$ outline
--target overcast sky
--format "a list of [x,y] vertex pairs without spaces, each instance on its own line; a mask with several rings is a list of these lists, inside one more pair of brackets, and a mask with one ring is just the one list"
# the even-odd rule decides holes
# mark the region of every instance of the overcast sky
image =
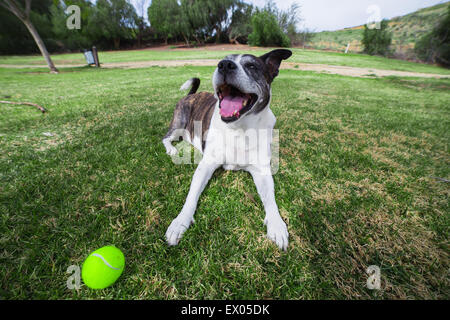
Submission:
[[[379,16],[380,19],[386,18],[387,19],[413,12],[418,9],[431,6],[436,4],[448,2],[448,0],[274,0],[279,8],[284,9],[288,9],[293,2],[298,2],[301,6],[301,15],[303,19],[301,27],[314,31],[334,30],[361,25],[374,20],[369,18]],[[138,13],[140,13],[140,7],[136,4],[144,2],[146,8],[151,2],[151,0],[130,0],[137,8]],[[243,0],[249,3],[259,6],[264,6],[267,0]]]
[[[448,2],[447,0],[296,0],[275,0],[279,8],[286,9],[294,2],[298,2],[301,6],[301,15],[303,19],[303,26],[313,31],[335,30],[360,25],[367,23],[369,18],[375,16],[378,11],[381,18],[391,18],[413,12],[418,9],[431,6],[436,4]],[[246,0],[246,2],[255,4],[263,7],[267,0]],[[378,9],[370,8],[375,5]],[[368,13],[368,9],[374,9]]]

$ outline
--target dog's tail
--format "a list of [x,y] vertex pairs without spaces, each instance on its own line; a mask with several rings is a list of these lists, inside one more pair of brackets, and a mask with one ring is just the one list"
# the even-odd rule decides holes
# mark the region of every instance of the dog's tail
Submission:
[[196,93],[200,85],[200,79],[198,78],[192,78],[187,81],[181,86],[180,90],[188,90],[190,87],[191,89],[188,94],[189,95]]

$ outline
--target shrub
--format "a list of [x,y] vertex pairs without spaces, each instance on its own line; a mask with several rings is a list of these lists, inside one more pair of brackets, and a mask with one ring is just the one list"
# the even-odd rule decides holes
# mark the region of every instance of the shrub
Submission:
[[392,42],[392,34],[387,31],[388,26],[388,22],[384,19],[380,24],[380,29],[374,28],[368,28],[367,24],[364,27],[363,38],[361,42],[364,48],[363,52],[372,55],[382,55],[384,56],[390,53],[389,48]]
[[416,42],[415,47],[415,52],[420,59],[426,62],[436,63],[450,68],[450,6],[449,5],[447,14],[445,18],[440,22],[437,25],[431,32],[425,35]]

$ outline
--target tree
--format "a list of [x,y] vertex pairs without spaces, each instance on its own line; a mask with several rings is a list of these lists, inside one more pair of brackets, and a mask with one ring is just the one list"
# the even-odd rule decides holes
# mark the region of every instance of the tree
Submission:
[[364,52],[370,55],[386,55],[390,52],[389,48],[392,42],[392,34],[387,30],[388,26],[388,20],[383,20],[380,24],[380,28],[370,28],[365,24],[364,29],[362,43],[364,47]]
[[26,27],[32,36],[43,56],[46,61],[51,73],[59,73],[53,62],[47,50],[47,49],[38,32],[31,21],[30,15],[31,13],[31,0],[25,0],[25,4],[24,6],[16,0],[0,0],[0,5],[5,8],[9,11],[13,13]]
[[137,16],[135,9],[127,0],[97,0],[94,10],[91,22],[89,25],[89,32],[98,38],[102,38],[108,41],[113,41],[114,47],[115,49],[119,49],[121,39],[132,39],[135,35]]
[[419,58],[425,62],[436,63],[440,64],[447,67],[450,67],[450,4],[449,6],[445,18],[438,23],[432,31],[421,38],[417,41],[415,47],[415,51]]
[[[175,38],[182,35],[188,45],[190,38],[194,37],[197,43],[203,43],[214,37],[217,43],[227,39],[229,28],[233,20],[233,16],[240,8],[244,8],[242,0],[153,0],[151,5],[148,10],[148,15],[152,28],[158,32],[167,42],[169,38]],[[235,24],[234,29],[238,29]]]
[[184,19],[180,16],[180,12],[181,8],[177,0],[152,0],[152,2],[148,9],[148,16],[150,24],[155,31],[165,39],[165,44],[168,45],[168,39],[172,37],[176,37],[181,32],[181,24],[180,19]]
[[298,26],[302,20],[300,13],[301,5],[294,1],[287,10],[283,10],[279,9],[273,0],[269,0],[263,9],[256,10],[251,20],[252,24],[252,32],[249,37],[249,43],[254,45],[263,46],[268,46],[273,45],[286,47],[288,46],[301,44],[312,38],[311,33],[306,30],[300,31]]
[[[12,54],[41,53],[34,39],[24,23],[8,10],[0,5],[0,54]],[[57,48],[58,43],[53,37],[50,19],[50,7],[52,6],[53,0],[41,0],[39,1],[33,1],[31,6],[30,19],[36,29],[37,29],[42,40],[45,44],[48,51],[51,52]]]
[[227,39],[227,34],[229,26],[231,22],[231,13],[233,13],[238,5],[242,3],[242,0],[181,0],[181,20],[183,23],[182,31],[187,33],[187,37],[194,37],[197,43],[203,43],[214,37],[217,43]]
[[302,32],[298,31],[298,26],[302,19],[300,13],[301,5],[294,1],[288,9],[284,11],[279,9],[274,5],[273,6],[274,14],[278,15],[277,16],[278,23],[283,33],[287,35],[290,40],[291,44],[295,44],[304,43],[305,39],[310,33],[306,30]]
[[230,43],[247,43],[248,37],[252,31],[251,19],[253,14],[254,8],[252,5],[242,2],[236,5],[232,14],[231,21],[227,29],[227,33],[228,37]]
[[229,12],[242,1],[240,0],[198,0],[202,6],[203,10],[206,14],[207,25],[210,30],[215,30],[216,43],[220,43],[222,36],[223,30],[227,28],[227,22],[229,25]]
[[267,6],[263,9],[257,9],[251,20],[253,30],[248,39],[249,44],[256,46],[272,46],[289,47],[291,44],[290,40],[281,28],[277,20],[277,16],[272,10],[270,6]]
[[181,7],[182,19],[185,29],[188,38],[194,37],[197,43],[203,43],[206,37],[211,34],[212,30],[208,30],[208,13],[204,6],[204,2],[197,0],[181,0]]
[[284,11],[279,9],[272,3],[271,9],[273,13],[277,15],[277,19],[281,29],[286,33],[287,33],[291,30],[297,31],[297,26],[302,20],[300,15],[300,11],[301,5],[296,2],[291,4],[290,8]]
[[136,0],[135,2],[138,10],[137,15],[138,13],[137,22],[136,20],[138,30],[137,37],[138,44],[138,48],[141,48],[141,44],[143,35],[147,25],[145,21],[144,16],[146,9],[148,0]]
[[[93,38],[90,32],[89,24],[93,14],[94,8],[93,4],[88,0],[60,0],[62,1],[54,2],[50,9],[51,17],[52,30],[56,38],[64,44],[64,48],[79,50],[81,48],[86,48],[92,46]],[[66,13],[66,9],[71,5],[77,5],[80,9],[81,29],[68,29],[66,23],[71,13]]]

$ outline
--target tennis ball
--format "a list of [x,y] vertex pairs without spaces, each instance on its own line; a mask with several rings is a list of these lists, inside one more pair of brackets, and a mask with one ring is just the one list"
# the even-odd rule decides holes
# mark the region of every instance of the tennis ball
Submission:
[[82,266],[82,278],[84,283],[91,289],[103,289],[115,283],[122,273],[125,266],[125,259],[123,253],[117,248],[113,246],[105,246],[94,251],[87,257]]

